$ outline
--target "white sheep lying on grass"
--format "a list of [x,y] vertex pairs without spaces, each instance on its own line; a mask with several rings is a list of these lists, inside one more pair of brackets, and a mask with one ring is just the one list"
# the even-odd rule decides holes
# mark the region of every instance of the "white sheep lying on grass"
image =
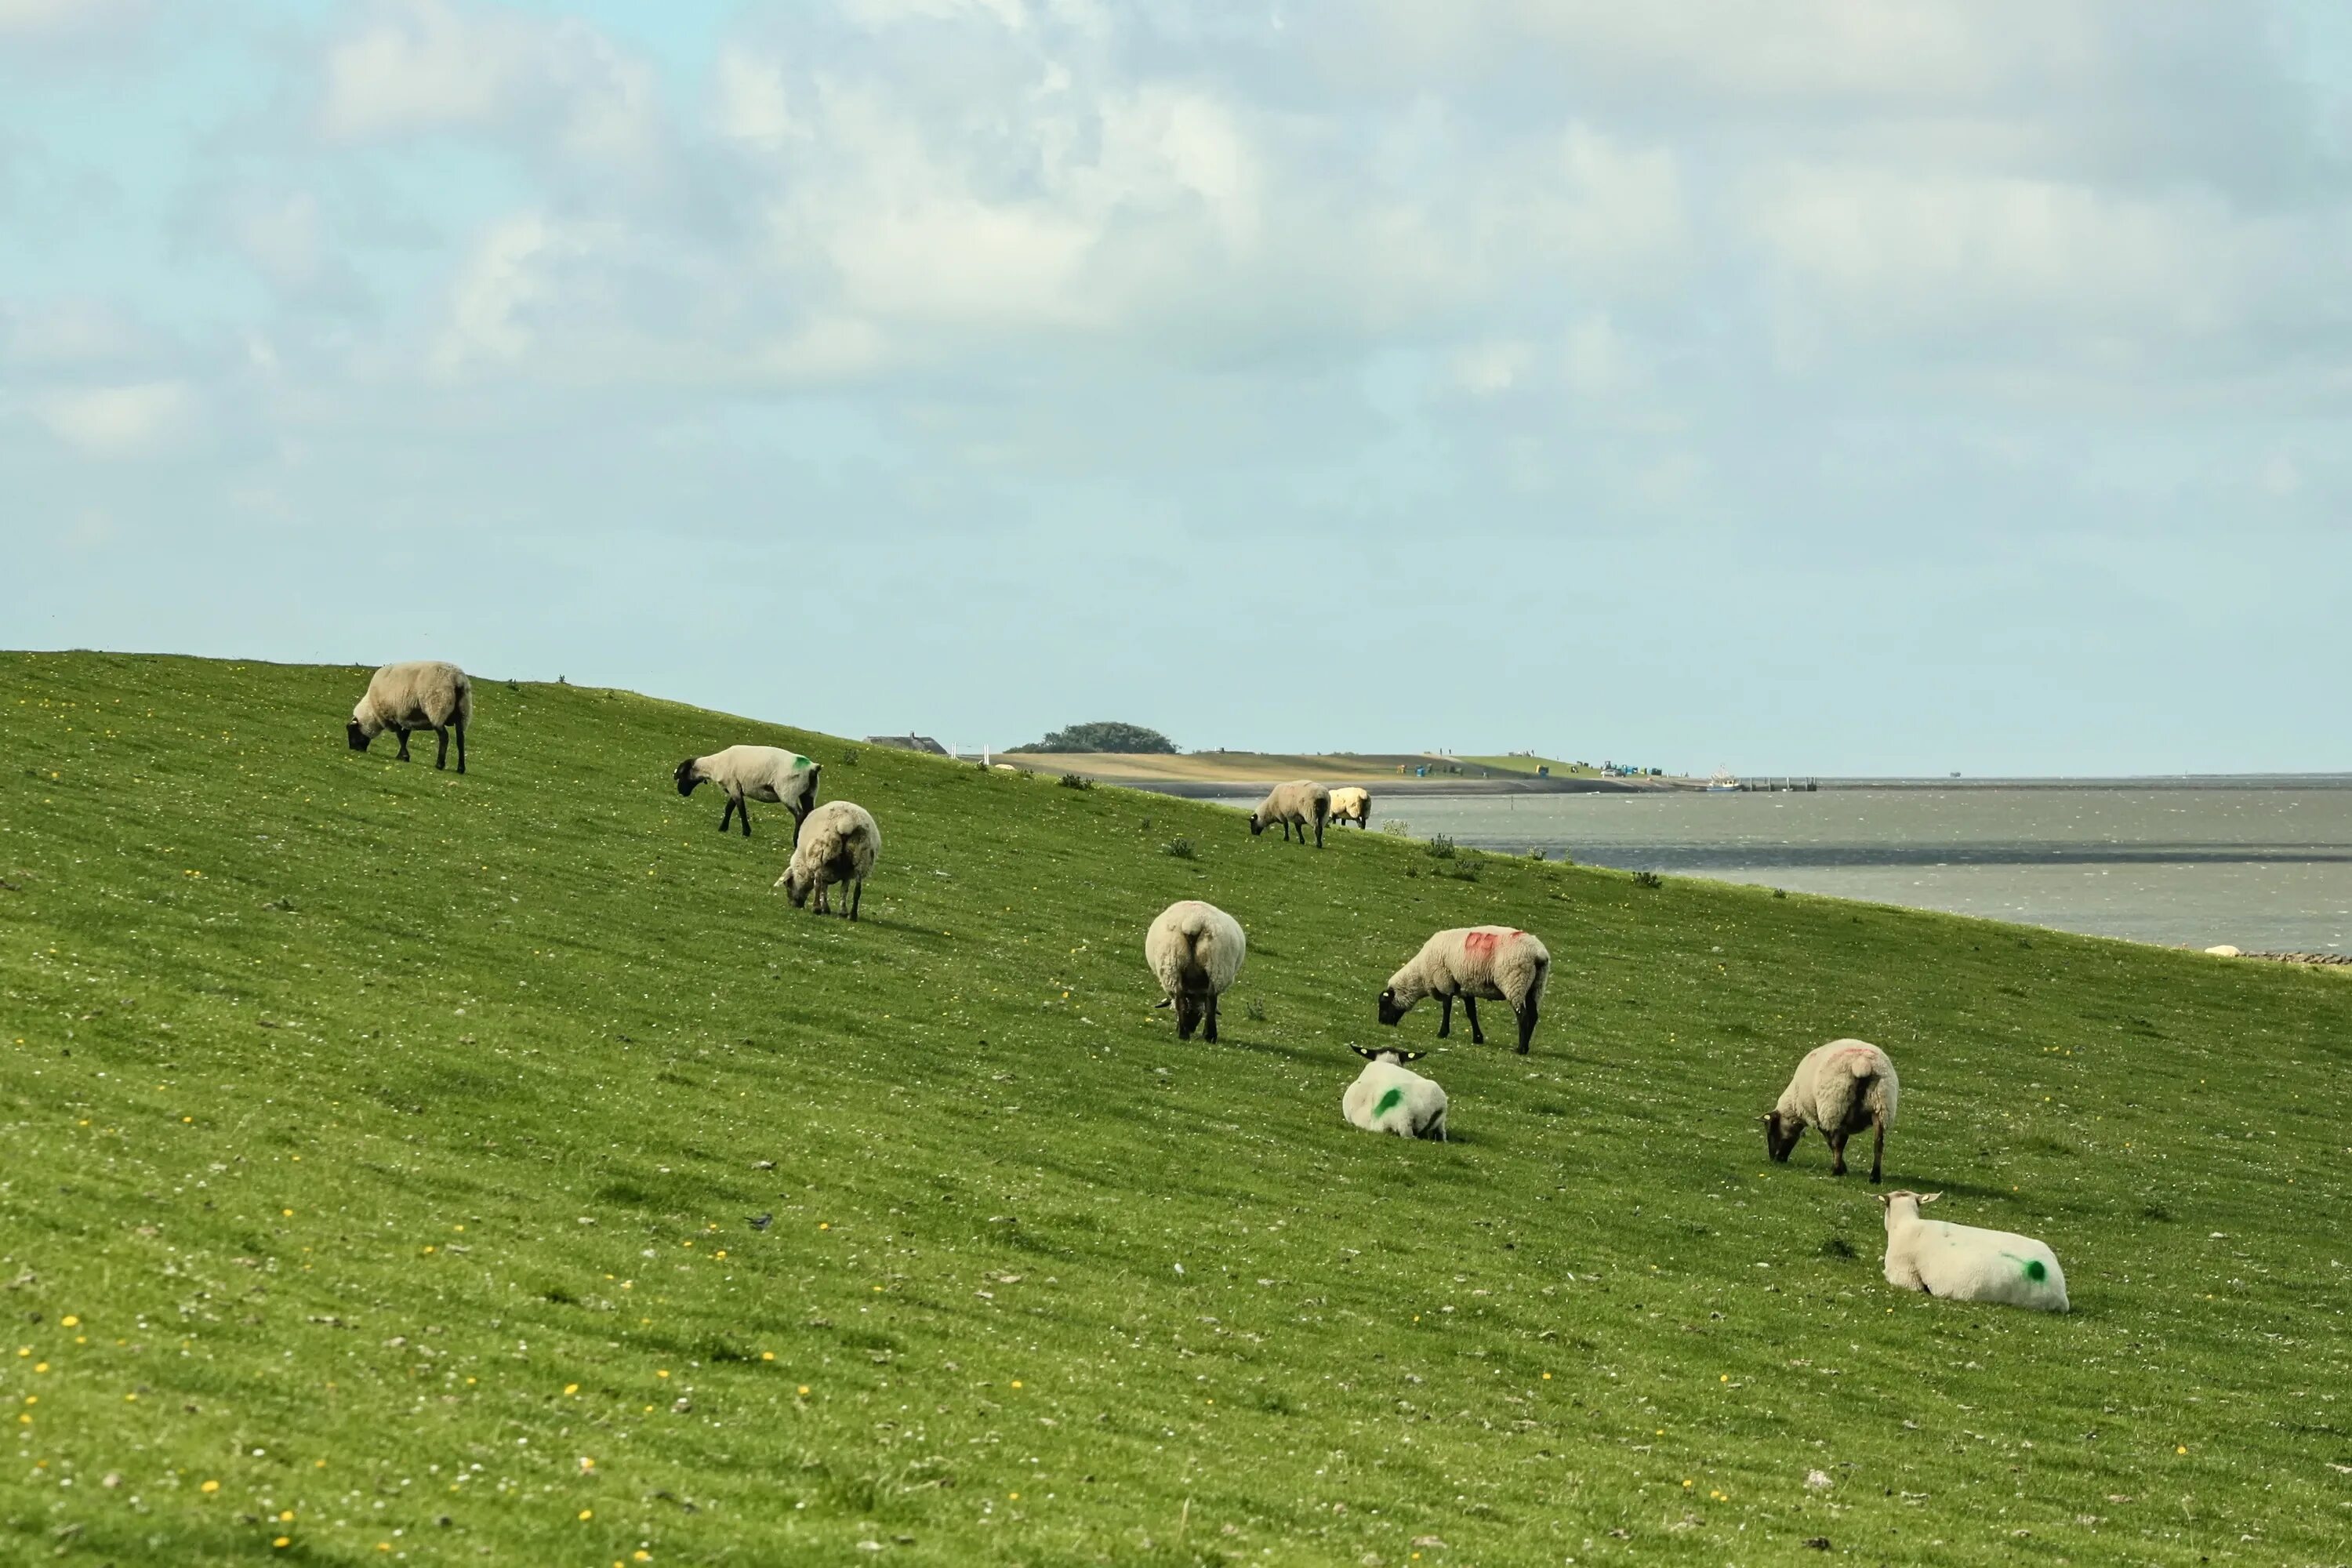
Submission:
[[1890,1284],[1958,1300],[1990,1302],[2061,1312],[2070,1310],[2063,1273],[2052,1249],[2040,1240],[2014,1234],[1921,1218],[1920,1205],[1937,1201],[1942,1194],[1896,1191],[1878,1197],[1885,1207],[1886,1249],[1884,1272]]
[[1331,813],[1331,791],[1316,782],[1300,780],[1276,785],[1249,817],[1252,836],[1260,836],[1266,827],[1279,824],[1287,841],[1295,826],[1298,843],[1305,844],[1307,826],[1311,823],[1318,849],[1323,847],[1325,825]]
[[1447,1095],[1438,1084],[1402,1065],[1420,1058],[1427,1053],[1350,1047],[1368,1065],[1342,1095],[1343,1117],[1351,1124],[1365,1131],[1446,1141]]
[[1882,1181],[1885,1134],[1895,1120],[1900,1087],[1893,1062],[1879,1047],[1847,1037],[1816,1047],[1801,1060],[1774,1110],[1763,1118],[1770,1159],[1785,1163],[1808,1125],[1818,1127],[1833,1152],[1832,1175],[1845,1175],[1844,1148],[1848,1139],[1866,1128],[1874,1129],[1871,1184]]
[[1157,1005],[1172,1005],[1176,1011],[1180,1042],[1189,1040],[1196,1028],[1202,1027],[1206,1042],[1217,1042],[1218,997],[1234,983],[1245,957],[1246,944],[1243,928],[1228,913],[1205,901],[1187,900],[1172,903],[1153,921],[1147,932],[1145,950],[1147,963],[1161,986],[1167,999]]
[[1442,1002],[1440,1038],[1449,1036],[1454,1000],[1462,999],[1475,1043],[1485,1043],[1475,1003],[1479,998],[1504,1000],[1513,1008],[1518,1024],[1517,1053],[1526,1054],[1538,1018],[1538,1006],[1548,980],[1549,958],[1544,944],[1530,933],[1499,925],[1443,930],[1428,939],[1417,955],[1393,974],[1378,1000],[1378,1016],[1383,1025],[1396,1025],[1422,997],[1435,994]]
[[1370,790],[1360,786],[1343,786],[1331,789],[1328,816],[1331,823],[1339,825],[1352,821],[1361,829],[1368,829],[1371,798]]
[[679,763],[673,773],[679,795],[688,796],[705,781],[719,785],[727,798],[719,831],[727,832],[730,817],[740,813],[742,836],[751,837],[748,803],[752,800],[783,805],[793,818],[795,840],[815,800],[822,767],[808,757],[777,747],[739,744],[705,756],[687,759]]
[[814,808],[802,824],[787,869],[773,886],[784,888],[794,907],[805,907],[814,890],[816,913],[829,913],[828,890],[836,884],[854,884],[839,912],[853,921],[858,918],[863,885],[877,858],[880,840],[877,824],[866,809],[853,802],[836,800]]
[[466,732],[472,712],[470,679],[457,665],[437,659],[390,663],[375,671],[362,700],[355,706],[346,730],[350,749],[365,752],[375,735],[391,729],[399,738],[398,761],[409,762],[408,737],[413,729],[433,728],[439,740],[436,768],[446,767],[451,731],[457,734],[459,773],[466,773]]

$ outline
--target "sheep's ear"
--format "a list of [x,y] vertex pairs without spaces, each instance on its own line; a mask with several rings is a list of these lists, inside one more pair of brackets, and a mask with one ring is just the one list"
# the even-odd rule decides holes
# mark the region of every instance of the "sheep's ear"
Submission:
[[1421,1059],[1429,1053],[1425,1050],[1396,1052],[1401,1062],[1408,1063]]
[[1918,1202],[1923,1205],[1938,1201],[1943,1194],[1938,1192],[1930,1194],[1922,1194],[1918,1195]]
[[1372,1049],[1357,1045],[1350,1044],[1349,1048],[1356,1054],[1369,1061],[1378,1059],[1379,1053]]

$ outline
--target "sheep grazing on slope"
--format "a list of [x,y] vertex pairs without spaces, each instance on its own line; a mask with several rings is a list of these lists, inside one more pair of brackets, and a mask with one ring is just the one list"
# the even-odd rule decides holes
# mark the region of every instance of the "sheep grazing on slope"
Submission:
[[1285,839],[1289,840],[1294,825],[1297,830],[1297,841],[1304,845],[1307,826],[1312,823],[1317,847],[1323,847],[1325,824],[1331,814],[1331,791],[1311,781],[1296,781],[1276,786],[1250,816],[1251,835],[1260,836],[1268,826],[1282,825]]
[[2042,1241],[2015,1234],[1924,1219],[1919,1208],[1942,1195],[1899,1191],[1879,1195],[1885,1209],[1886,1247],[1884,1274],[1890,1284],[1958,1300],[1990,1302],[2061,1312],[2071,1310],[2063,1273],[2052,1249]]
[[1475,1043],[1485,1043],[1475,1003],[1479,998],[1504,1000],[1512,1007],[1518,1023],[1517,1053],[1526,1054],[1538,1018],[1538,1007],[1549,976],[1549,956],[1543,943],[1530,933],[1499,925],[1440,931],[1428,940],[1414,958],[1393,974],[1377,1001],[1380,1022],[1395,1026],[1423,996],[1436,995],[1442,1003],[1440,1038],[1449,1036],[1453,1004],[1457,996],[1463,1001]]
[[839,884],[853,884],[840,912],[853,921],[858,918],[863,886],[878,856],[880,838],[876,820],[865,808],[848,801],[832,801],[811,810],[802,824],[787,869],[773,886],[784,888],[794,907],[805,907],[812,892],[815,895],[815,913],[829,913],[828,889]]
[[1358,786],[1341,786],[1330,791],[1329,819],[1336,826],[1352,821],[1361,829],[1368,828],[1371,798],[1370,790]]
[[1866,1129],[1874,1129],[1871,1184],[1882,1181],[1885,1136],[1896,1116],[1900,1085],[1893,1062],[1880,1047],[1856,1039],[1837,1039],[1812,1050],[1801,1060],[1774,1110],[1763,1118],[1769,1158],[1785,1163],[1808,1125],[1819,1128],[1833,1154],[1832,1175],[1846,1174],[1844,1150],[1848,1138]]
[[1447,1098],[1443,1089],[1432,1080],[1407,1069],[1402,1064],[1419,1059],[1427,1053],[1350,1047],[1368,1063],[1342,1096],[1343,1117],[1352,1125],[1370,1131],[1446,1141]]
[[1166,1000],[1157,1005],[1175,1007],[1180,1040],[1190,1040],[1196,1027],[1202,1027],[1207,1043],[1217,1042],[1218,998],[1236,979],[1245,957],[1246,944],[1243,928],[1229,914],[1205,901],[1187,900],[1171,904],[1147,929],[1145,960],[1165,993]]
[[719,831],[726,833],[731,817],[740,814],[742,836],[751,837],[748,803],[752,800],[783,805],[793,817],[795,839],[815,801],[822,767],[809,758],[777,747],[739,744],[710,754],[682,761],[673,773],[679,795],[688,796],[704,781],[719,785],[727,798]]
[[439,660],[417,660],[388,664],[375,671],[362,700],[355,706],[347,727],[348,742],[352,751],[366,752],[375,735],[390,729],[399,740],[398,760],[409,762],[408,737],[413,730],[431,728],[438,733],[437,768],[446,768],[452,730],[457,736],[459,773],[466,773],[466,733],[472,713],[470,679],[456,665]]

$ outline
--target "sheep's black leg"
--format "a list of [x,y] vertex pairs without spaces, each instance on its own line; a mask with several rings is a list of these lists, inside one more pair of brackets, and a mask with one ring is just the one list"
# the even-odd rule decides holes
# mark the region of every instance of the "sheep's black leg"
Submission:
[[795,848],[797,846],[802,827],[808,813],[807,808],[789,808],[792,812],[793,822],[793,843]]
[[732,826],[732,818],[736,802],[730,797],[726,797],[719,831],[723,834],[727,833]]
[[862,904],[863,879],[859,879],[854,886],[848,918],[855,922],[858,918],[858,910]]
[[1474,1044],[1485,1043],[1474,996],[1466,994],[1462,999],[1466,1016],[1471,1027]]
[[1826,1139],[1832,1148],[1833,1158],[1832,1175],[1842,1176],[1847,1173],[1843,1152],[1848,1136],[1843,1132],[1829,1132],[1824,1129]]
[[1873,1165],[1869,1179],[1872,1184],[1881,1184],[1883,1173],[1883,1156],[1885,1125],[1883,1118],[1874,1118],[1874,1132],[1873,1156]]
[[1198,1024],[1198,1004],[1190,994],[1180,994],[1175,1000],[1175,1006],[1180,1042],[1189,1042]]
[[435,725],[438,744],[436,766],[437,770],[446,771],[447,759],[449,741],[449,733],[446,726]]
[[458,763],[457,771],[462,775],[467,773],[466,747],[466,728],[462,718],[455,724]]
[[748,799],[737,800],[737,812],[742,836],[746,837],[751,837],[748,807]]
[[1531,1000],[1524,1008],[1517,1010],[1518,1027],[1517,1054],[1528,1054],[1532,1035],[1538,1020],[1538,1013],[1537,1004]]
[[404,762],[411,760],[408,745],[409,731],[404,728],[395,730],[400,746],[397,752],[397,760]]
[[1441,1025],[1437,1037],[1443,1038],[1449,1037],[1454,1002],[1454,997],[1450,994],[1444,994],[1440,996],[1441,1005]]
[[1218,1039],[1218,998],[1213,995],[1208,998],[1205,1009],[1204,1037],[1206,1043],[1214,1044]]
[[1319,849],[1324,847],[1325,818],[1318,817],[1316,825],[1316,847]]

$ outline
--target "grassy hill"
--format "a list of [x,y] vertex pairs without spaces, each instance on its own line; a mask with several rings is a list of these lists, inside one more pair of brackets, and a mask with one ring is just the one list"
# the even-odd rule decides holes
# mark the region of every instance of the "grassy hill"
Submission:
[[[346,751],[341,728],[364,671],[83,655],[0,655],[0,1306],[16,1456],[0,1480],[0,1560],[82,1563],[1695,1563],[1856,1560],[1899,1562],[2340,1563],[2352,1541],[2351,1148],[2352,986],[2344,978],[1752,889],[1466,856],[1364,833],[1302,851],[1209,806],[960,767],[608,691],[481,681],[469,777]],[[2077,1310],[2053,1318],[1899,1294],[1879,1278],[1879,1207],[1810,1140],[1789,1167],[1768,1166],[1755,1122],[1805,1048],[1849,1032],[1886,1045],[1906,1074],[1888,1184],[1944,1190],[1949,1218],[2041,1234],[2063,1259]],[[1528,1058],[1457,1037],[1424,1064],[1452,1092],[1457,1141],[1442,1147],[1358,1134],[1337,1113],[1385,974],[1433,928],[1485,919],[1533,928],[1556,955],[1549,1015]],[[788,831],[767,807],[751,841],[718,835],[719,801],[673,793],[679,757],[751,738],[807,749],[884,826],[884,858],[858,926],[795,913],[773,892]],[[1253,941],[1220,1046],[1176,1046],[1139,955],[1149,916],[1185,894],[1223,904]],[[1433,1045],[1427,1007],[1401,1033]]]

